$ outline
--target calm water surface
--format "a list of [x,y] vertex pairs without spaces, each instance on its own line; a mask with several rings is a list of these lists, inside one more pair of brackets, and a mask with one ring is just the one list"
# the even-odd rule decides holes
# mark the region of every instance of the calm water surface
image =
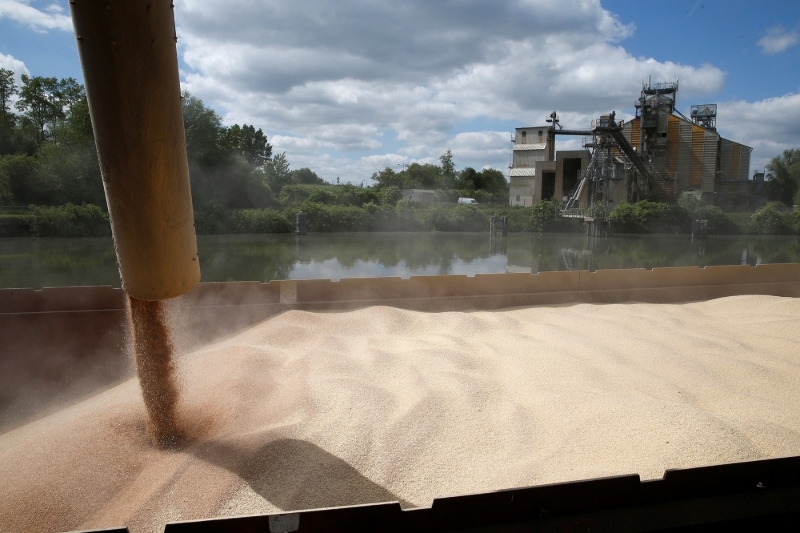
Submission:
[[[491,238],[484,233],[349,233],[308,235],[299,238],[292,235],[257,235],[199,236],[198,241],[203,281],[267,281],[275,279],[294,279],[367,277],[518,272],[719,265],[800,262],[800,238],[792,236],[727,236],[692,242],[688,237],[662,237],[656,236],[597,238],[568,234],[514,234],[504,238]],[[1,288],[104,285],[120,286],[111,238],[61,239],[0,238],[0,284]]]

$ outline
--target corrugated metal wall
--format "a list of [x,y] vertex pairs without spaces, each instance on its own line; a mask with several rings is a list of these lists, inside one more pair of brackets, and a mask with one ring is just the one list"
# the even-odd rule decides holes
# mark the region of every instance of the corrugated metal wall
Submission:
[[724,139],[720,139],[719,147],[720,153],[720,163],[719,165],[720,179],[725,180],[730,179],[732,163],[731,156],[733,147],[731,141]]
[[692,124],[680,120],[675,117],[679,125],[679,135],[678,154],[677,171],[675,176],[677,189],[681,191],[690,188],[691,177],[690,173],[692,154]]
[[717,153],[719,142],[719,135],[710,131],[704,130],[703,165],[703,170],[701,190],[705,193],[712,193],[715,192],[717,160]]
[[[666,151],[655,155],[653,164],[673,179],[677,193],[689,189],[699,189],[706,193],[715,192],[717,179],[728,180],[749,180],[750,159],[752,148],[720,137],[718,133],[706,129],[673,115],[668,117],[666,141]],[[640,123],[638,119],[634,119],[623,125],[623,133],[633,146],[638,148],[640,136]],[[670,188],[670,181],[665,185]]]
[[658,130],[657,128],[658,133],[668,133],[668,126],[669,120],[673,115],[660,114],[658,118]]
[[513,164],[514,168],[534,168],[537,161],[546,161],[546,155],[544,150],[516,150],[513,155]]
[[668,142],[668,152],[667,175],[676,178],[676,186],[678,183],[677,177],[678,171],[678,164],[680,152],[680,121],[675,116],[669,116],[668,129],[668,134],[667,138]]
[[752,148],[723,138],[719,142],[720,147],[719,170],[721,180],[740,180],[745,181],[749,179],[750,157]]
[[750,172],[750,160],[752,148],[747,146],[742,145],[739,169],[739,173],[738,180],[745,181],[749,180]]
[[623,134],[629,141],[632,147],[633,147],[638,151],[639,146],[640,142],[640,124],[639,119],[634,119],[629,121],[623,125]]
[[[729,167],[727,172],[722,174],[725,176],[721,179],[729,179],[734,180],[738,179],[739,168],[741,152],[741,145],[737,143],[731,143],[731,149],[730,162]],[[721,157],[724,157],[724,154],[721,154]]]
[[691,157],[690,160],[690,177],[689,184],[690,188],[700,188],[703,180],[703,158],[704,136],[705,130],[701,127],[692,125]]

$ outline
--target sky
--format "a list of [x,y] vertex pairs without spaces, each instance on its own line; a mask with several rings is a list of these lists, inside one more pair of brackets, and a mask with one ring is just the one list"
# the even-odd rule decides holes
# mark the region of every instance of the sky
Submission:
[[[751,174],[785,149],[800,148],[800,7],[798,0],[758,2],[734,0],[670,0],[659,3],[628,0],[507,0],[500,2],[470,0],[318,0],[312,3],[283,0],[174,1],[182,86],[217,111],[226,125],[248,123],[265,130],[276,154],[284,151],[293,168],[309,167],[326,180],[369,184],[372,172],[413,162],[436,163],[445,150],[451,149],[457,167],[496,168],[508,173],[513,128],[540,125],[554,109],[565,127],[584,129],[591,119],[614,110],[619,117],[630,118],[643,81],[679,81],[678,109],[687,115],[691,104],[718,103],[717,129],[724,137],[753,147]],[[0,67],[31,75],[82,78],[67,0],[0,0]],[[579,149],[579,139],[558,140],[557,149]]]

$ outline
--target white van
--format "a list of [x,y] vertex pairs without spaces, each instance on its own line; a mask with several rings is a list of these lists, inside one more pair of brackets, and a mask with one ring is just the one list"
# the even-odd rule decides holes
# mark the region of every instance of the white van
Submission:
[[458,200],[458,204],[478,205],[478,203],[475,199],[471,198],[459,198]]

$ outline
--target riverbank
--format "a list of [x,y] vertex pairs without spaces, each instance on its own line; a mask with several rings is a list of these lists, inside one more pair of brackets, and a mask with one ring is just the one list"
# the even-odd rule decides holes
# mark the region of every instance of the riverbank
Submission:
[[[202,278],[206,282],[245,281],[267,282],[274,279],[334,279],[358,277],[404,277],[427,275],[521,272],[726,265],[800,262],[800,236],[711,236],[707,239],[692,241],[688,235],[656,234],[590,238],[582,234],[528,233],[520,232],[493,238],[487,233],[448,232],[366,232],[362,233],[314,233],[301,236],[291,234],[203,235],[198,236]],[[119,277],[112,239],[106,238],[0,238],[0,287],[7,288],[107,285],[119,287]]]
[[[297,212],[305,212],[308,232],[407,232],[411,231],[478,232],[488,231],[490,216],[508,216],[507,231],[512,232],[545,232],[582,233],[585,229],[583,219],[562,218],[557,202],[542,202],[532,207],[510,207],[502,204],[468,205],[445,203],[422,205],[403,202],[381,203],[325,204],[306,198],[282,207],[257,209],[225,209],[218,205],[211,205],[195,212],[196,231],[199,235],[264,234],[294,233]],[[714,206],[703,206],[684,202],[669,204],[643,201],[633,205],[621,203],[608,214],[598,213],[611,218],[615,233],[645,233],[691,234],[692,220],[708,220],[708,233],[712,235],[800,235],[800,211],[770,204],[753,212],[726,213]],[[108,214],[97,206],[86,204],[79,206],[69,205],[52,207],[32,206],[21,212],[0,214],[0,236],[72,237],[110,236]]]

